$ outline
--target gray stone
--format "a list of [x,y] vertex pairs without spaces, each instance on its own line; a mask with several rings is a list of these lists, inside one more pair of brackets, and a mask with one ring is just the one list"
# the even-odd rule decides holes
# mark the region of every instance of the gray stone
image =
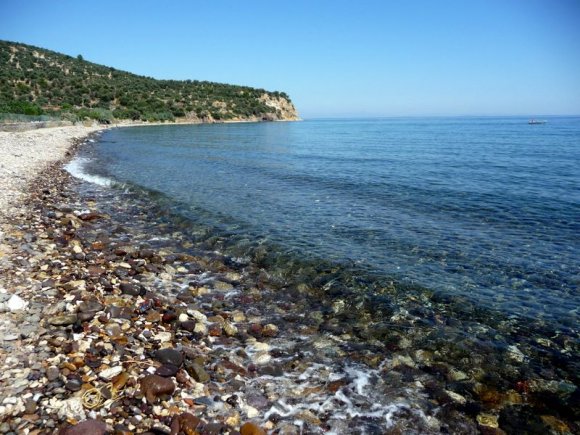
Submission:
[[174,349],[167,348],[165,349],[161,349],[156,351],[154,355],[155,360],[163,364],[169,364],[177,367],[181,366],[183,362],[183,358],[182,354],[178,351]]
[[185,367],[187,371],[197,382],[204,383],[210,381],[210,376],[201,365],[195,362],[189,362],[189,361],[185,363]]
[[35,401],[31,399],[27,399],[25,403],[25,414],[33,414],[35,413],[37,409],[37,405]]
[[77,315],[75,314],[62,314],[64,315],[59,315],[52,317],[50,317],[47,322],[54,326],[65,326],[70,325],[76,322],[77,320]]
[[51,366],[47,368],[46,372],[46,376],[49,382],[51,382],[55,380],[59,377],[60,373],[59,369],[55,366]]

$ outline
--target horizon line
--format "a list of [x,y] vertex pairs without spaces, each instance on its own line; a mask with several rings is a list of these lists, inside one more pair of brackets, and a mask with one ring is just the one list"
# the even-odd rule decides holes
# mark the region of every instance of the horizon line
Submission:
[[548,118],[563,117],[580,117],[580,114],[540,114],[533,115],[527,114],[499,115],[480,115],[465,114],[461,115],[340,115],[324,116],[326,115],[318,116],[301,116],[302,120],[349,119],[390,119],[413,118],[525,118],[537,120],[544,117]]

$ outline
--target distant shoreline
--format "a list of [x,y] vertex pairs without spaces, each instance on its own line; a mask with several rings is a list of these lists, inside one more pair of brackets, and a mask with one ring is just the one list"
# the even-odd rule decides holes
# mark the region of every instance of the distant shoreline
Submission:
[[296,119],[264,120],[230,120],[206,122],[207,121],[187,121],[189,120],[170,122],[138,122],[134,121],[128,122],[119,122],[108,125],[113,128],[120,127],[118,128],[144,126],[161,126],[182,125],[223,124],[259,123],[263,123],[294,122],[300,122],[304,120],[300,118]]

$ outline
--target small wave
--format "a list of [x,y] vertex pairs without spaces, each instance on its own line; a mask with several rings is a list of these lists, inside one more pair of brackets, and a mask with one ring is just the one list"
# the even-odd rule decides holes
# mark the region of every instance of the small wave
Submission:
[[89,161],[89,159],[81,157],[76,157],[66,165],[65,164],[65,169],[74,177],[98,185],[107,187],[112,185],[113,181],[105,177],[90,174],[85,171],[85,166]]

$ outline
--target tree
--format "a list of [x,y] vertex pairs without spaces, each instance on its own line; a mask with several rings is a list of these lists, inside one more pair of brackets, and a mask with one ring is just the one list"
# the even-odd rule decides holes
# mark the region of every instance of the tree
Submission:
[[80,53],[77,57],[77,60],[82,61],[85,59],[83,57]]

